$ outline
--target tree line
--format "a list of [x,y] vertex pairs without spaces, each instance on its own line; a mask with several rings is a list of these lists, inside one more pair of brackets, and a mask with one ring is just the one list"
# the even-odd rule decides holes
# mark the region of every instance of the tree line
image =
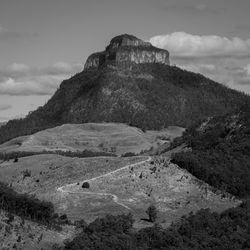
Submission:
[[64,156],[69,157],[76,157],[80,158],[91,157],[99,157],[104,156],[115,157],[116,155],[112,153],[104,152],[95,152],[87,150],[79,151],[63,151],[61,150],[51,151],[44,150],[39,152],[26,151],[0,152],[0,159],[6,161],[13,159],[17,159],[23,157],[31,156],[34,155],[51,154],[55,154]]

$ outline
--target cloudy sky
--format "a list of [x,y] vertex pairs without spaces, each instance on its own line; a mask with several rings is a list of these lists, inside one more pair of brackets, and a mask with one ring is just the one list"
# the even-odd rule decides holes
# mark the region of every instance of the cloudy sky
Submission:
[[24,116],[30,111],[45,103],[57,89],[61,81],[82,70],[85,61],[92,52],[103,50],[112,37],[124,33],[133,34],[140,38],[150,41],[156,46],[170,50],[172,63],[191,71],[199,72],[230,87],[250,94],[250,0],[125,0],[0,0],[0,122],[13,118]]

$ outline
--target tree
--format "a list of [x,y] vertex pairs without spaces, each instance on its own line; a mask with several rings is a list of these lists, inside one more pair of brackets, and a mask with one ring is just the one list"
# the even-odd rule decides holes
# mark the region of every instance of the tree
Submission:
[[82,185],[82,188],[89,188],[90,186],[88,182],[84,182]]
[[14,161],[14,163],[18,162],[18,156],[15,156]]
[[155,222],[157,217],[157,210],[155,206],[154,205],[150,205],[146,211],[146,213],[147,213],[149,217],[149,221],[151,222]]

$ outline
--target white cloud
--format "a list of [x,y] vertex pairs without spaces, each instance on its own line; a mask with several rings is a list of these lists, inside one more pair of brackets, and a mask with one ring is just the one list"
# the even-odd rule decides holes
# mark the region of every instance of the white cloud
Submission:
[[2,82],[0,82],[0,96],[1,94],[14,95],[20,95],[24,96],[31,95],[48,95],[53,94],[61,82],[61,81],[65,79],[63,76],[52,76],[46,75],[48,76],[38,76],[29,78],[25,78],[20,80],[12,79],[14,78],[9,78]]
[[247,75],[250,76],[250,64],[249,64],[245,66],[244,69]]
[[32,68],[27,65],[18,63],[14,63],[5,69],[0,71],[0,95],[14,95],[18,96],[39,95],[50,95],[54,93],[62,81],[68,78],[78,72],[84,67],[80,64],[71,64],[64,62],[59,62],[49,67],[43,68]]
[[208,35],[204,36],[194,35],[183,32],[175,32],[170,34],[154,36],[149,40],[153,45],[157,47],[166,49],[170,51],[170,55],[174,57],[192,58],[193,57],[212,57],[216,56],[231,57],[243,57],[250,56],[250,39],[244,40],[240,38],[236,37],[232,38],[222,37],[214,35]]

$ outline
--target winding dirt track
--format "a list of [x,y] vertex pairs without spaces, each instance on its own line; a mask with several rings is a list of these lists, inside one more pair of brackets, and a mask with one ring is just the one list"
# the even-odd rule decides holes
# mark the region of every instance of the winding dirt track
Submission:
[[[122,203],[118,202],[119,198],[115,195],[111,193],[106,193],[92,192],[88,192],[82,191],[84,192],[71,191],[70,189],[71,187],[76,185],[76,183],[71,183],[73,184],[68,184],[57,188],[57,191],[60,192],[71,194],[86,194],[102,196],[111,196],[114,202],[119,205],[129,210],[131,210],[132,209]],[[102,175],[89,179],[82,181],[85,182],[90,182],[103,177],[114,174],[115,173],[128,168],[135,167],[139,165],[143,164],[152,160],[152,159],[149,155],[148,159],[132,164],[130,164],[118,169]]]

